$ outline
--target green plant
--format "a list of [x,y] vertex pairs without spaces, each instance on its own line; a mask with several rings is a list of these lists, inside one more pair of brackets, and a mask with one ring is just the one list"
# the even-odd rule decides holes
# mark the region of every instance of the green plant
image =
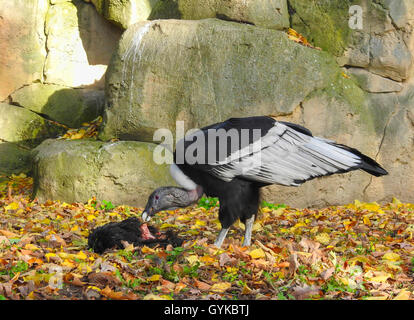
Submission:
[[261,206],[262,207],[266,207],[270,209],[275,210],[281,208],[286,208],[286,205],[284,204],[272,204],[268,202],[264,201],[262,201]]
[[114,209],[115,207],[110,201],[102,200],[102,202],[101,207],[100,205],[101,210],[106,210],[106,211]]
[[166,252],[168,255],[166,259],[167,261],[167,263],[172,264],[177,261],[179,256],[181,255],[184,250],[184,248],[180,247],[176,247],[171,251],[166,251]]
[[202,207],[208,210],[209,209],[213,207],[215,207],[219,206],[219,202],[218,198],[210,197],[203,197],[199,200],[198,205],[198,207]]
[[9,275],[12,279],[16,273],[21,272],[27,271],[29,266],[28,265],[26,262],[22,261],[18,261],[16,264],[8,269],[7,269],[0,271],[0,275]]
[[201,263],[197,262],[192,266],[184,265],[182,275],[187,276],[193,277],[197,277],[198,275],[198,270],[200,266],[200,264]]
[[322,289],[325,292],[338,292],[336,291],[345,292],[349,292],[353,293],[356,292],[356,289],[353,289],[348,286],[338,282],[336,279],[332,278],[327,282],[326,282]]

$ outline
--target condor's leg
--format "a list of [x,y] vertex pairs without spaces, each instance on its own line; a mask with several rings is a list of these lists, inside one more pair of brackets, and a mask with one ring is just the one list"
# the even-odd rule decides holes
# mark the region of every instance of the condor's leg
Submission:
[[242,246],[250,246],[251,244],[251,240],[252,230],[255,219],[255,215],[252,215],[252,217],[248,219],[246,219],[245,224],[245,233],[244,240]]
[[217,238],[214,244],[216,247],[220,248],[228,232],[229,228],[222,228],[219,233]]

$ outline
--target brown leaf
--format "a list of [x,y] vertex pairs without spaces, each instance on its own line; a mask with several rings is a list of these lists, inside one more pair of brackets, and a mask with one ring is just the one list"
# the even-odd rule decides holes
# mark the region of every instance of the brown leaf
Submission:
[[112,291],[111,288],[109,288],[108,286],[101,290],[101,294],[105,296],[106,297],[116,300],[131,300],[121,292]]
[[6,237],[10,239],[11,238],[20,238],[20,236],[18,234],[11,232],[7,230],[0,230],[0,234],[1,234]]
[[227,263],[231,261],[232,259],[227,253],[223,253],[219,255],[219,264],[221,267],[225,265]]
[[122,282],[117,278],[110,273],[112,272],[99,272],[97,273],[93,272],[88,274],[88,281],[91,283],[96,284],[99,286],[104,287],[108,286],[112,287],[120,285],[122,285]]
[[329,279],[332,275],[334,273],[335,269],[336,268],[333,267],[329,268],[320,273],[321,278],[325,281]]
[[199,289],[203,291],[207,291],[210,290],[211,287],[212,286],[206,283],[195,279],[194,282],[194,286]]
[[312,286],[307,286],[303,287],[297,286],[298,287],[294,287],[293,290],[292,294],[295,298],[297,300],[301,300],[306,299],[313,295],[319,295],[320,291],[320,287]]

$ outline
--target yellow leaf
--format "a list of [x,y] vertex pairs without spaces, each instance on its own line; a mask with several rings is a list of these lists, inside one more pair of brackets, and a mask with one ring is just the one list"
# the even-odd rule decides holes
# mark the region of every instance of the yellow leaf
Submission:
[[159,274],[155,274],[151,276],[148,280],[149,281],[159,281],[161,277],[161,275]]
[[208,265],[211,264],[215,263],[216,261],[216,259],[215,259],[209,255],[204,255],[206,256],[202,256],[200,259],[200,261]]
[[15,202],[10,203],[9,205],[5,206],[5,210],[7,211],[8,210],[17,210],[19,208],[19,204]]
[[73,258],[72,255],[65,252],[58,252],[57,254],[60,258],[65,259],[71,259]]
[[372,296],[370,297],[366,297],[365,300],[387,300],[388,296]]
[[46,256],[48,263],[51,257],[55,257],[57,255],[53,253],[48,253],[44,255]]
[[70,260],[66,259],[61,263],[62,266],[66,266],[72,268],[74,268],[75,267],[74,262],[73,264]]
[[96,219],[96,216],[92,215],[88,215],[87,218],[88,221],[92,221],[92,220]]
[[152,249],[146,246],[144,246],[143,248],[142,246],[141,252],[145,254],[148,253],[152,253],[156,252]]
[[400,256],[397,254],[393,252],[386,252],[388,253],[384,254],[382,258],[385,260],[392,261],[396,261],[400,260]]
[[80,251],[77,255],[76,253],[76,258],[81,259],[79,260],[84,260],[88,257],[87,256],[84,252],[83,254],[83,251]]
[[254,259],[264,258],[265,256],[265,255],[264,251],[260,248],[256,249],[255,249],[251,251],[250,251],[249,255]]
[[166,295],[159,296],[151,293],[151,294],[146,295],[143,299],[144,300],[172,300],[168,298],[168,299],[164,296]]
[[315,239],[319,242],[325,245],[327,245],[330,241],[331,240],[329,234],[325,233],[321,233],[317,235],[316,235]]
[[35,245],[34,245],[30,243],[29,243],[25,245],[25,249],[26,249],[34,251],[36,250],[40,250],[40,248]]
[[371,226],[371,222],[368,216],[366,215],[363,216],[363,221],[365,225]]
[[349,284],[349,279],[345,278],[343,278],[339,277],[339,280],[346,286],[350,285]]
[[210,289],[211,291],[219,293],[222,293],[229,289],[231,287],[231,283],[227,282],[218,282],[220,283],[213,284]]
[[199,226],[205,226],[206,225],[206,221],[204,221],[196,219],[196,220],[195,224]]
[[242,295],[249,294],[250,294],[252,290],[245,284],[243,288],[241,293]]
[[197,255],[192,255],[188,257],[186,257],[186,259],[189,263],[191,265],[197,264],[195,263],[200,261],[199,260],[199,259]]
[[366,276],[369,281],[374,282],[379,282],[381,283],[387,281],[387,279],[391,277],[391,274],[384,272],[376,272],[374,276]]
[[393,300],[409,300],[411,293],[411,292],[405,289],[402,289],[398,294]]
[[174,224],[164,223],[160,226],[160,229],[171,228],[178,228],[178,226]]
[[254,224],[252,228],[252,231],[258,231],[262,230],[262,225],[258,222],[254,223]]

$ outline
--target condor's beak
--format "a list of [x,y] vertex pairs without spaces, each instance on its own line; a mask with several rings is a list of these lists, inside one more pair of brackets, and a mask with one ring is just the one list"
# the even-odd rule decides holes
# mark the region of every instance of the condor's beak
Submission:
[[141,217],[144,222],[147,222],[151,220],[151,216],[152,216],[151,214],[153,210],[151,208],[149,213],[146,211],[143,212]]
[[150,221],[151,218],[147,212],[143,212],[142,215],[142,219],[145,223],[146,222]]

